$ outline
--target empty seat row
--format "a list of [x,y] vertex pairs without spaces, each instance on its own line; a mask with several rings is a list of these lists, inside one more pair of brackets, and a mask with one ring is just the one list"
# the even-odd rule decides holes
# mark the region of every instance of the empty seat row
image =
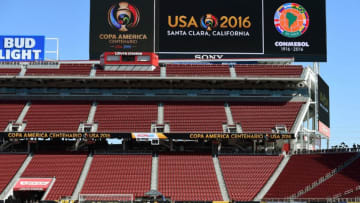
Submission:
[[338,194],[342,194],[346,191],[350,189],[352,189],[360,185],[360,159],[357,159],[357,160],[335,175],[312,190],[308,192],[301,196],[303,198],[330,198]]
[[301,155],[293,155],[280,175],[265,197],[268,198],[285,198],[297,193],[299,191],[333,170],[345,162],[355,154],[353,153],[344,153],[340,154],[323,154]]
[[1,101],[0,104],[0,131],[4,131],[6,127],[7,127],[9,122],[14,121],[16,121],[22,110],[25,104],[25,102],[11,101]]
[[95,155],[90,169],[81,192],[83,194],[134,194],[134,196],[142,196],[150,190],[151,176],[151,171],[152,155]]
[[[205,64],[168,64],[166,67],[166,77],[173,77],[181,76],[192,77],[205,76],[218,77],[230,77],[229,65]],[[236,65],[234,68],[238,77],[249,76],[282,76],[299,77],[302,73],[303,70],[302,66],[294,65]],[[80,63],[68,64],[60,63],[59,68],[29,68],[26,72],[26,76],[89,76],[93,64]],[[160,67],[156,67],[153,71],[117,71],[105,70],[98,67],[96,70],[96,76],[100,77],[103,76],[141,76],[152,77],[150,76],[160,77]],[[0,75],[18,75],[21,69],[19,68],[0,68]]]
[[[158,191],[176,201],[193,201],[200,200],[205,201],[222,200],[220,189],[211,155],[187,154],[160,154],[158,159]],[[150,190],[151,181],[152,155],[94,155],[90,168],[80,194],[133,194],[135,198],[142,196]],[[283,156],[219,156],[219,161],[227,190],[231,200],[240,201],[251,201],[266,183],[279,165]],[[345,153],[341,154],[303,155],[293,155],[265,198],[284,198],[296,192],[349,159],[355,153]],[[46,199],[51,200],[57,200],[61,197],[72,195],[83,169],[87,155],[76,155],[72,154],[64,155],[35,154],[21,177],[42,178],[56,177],[56,179]],[[358,187],[360,180],[358,172],[360,162],[360,158],[339,173],[304,195],[303,198],[325,198]],[[11,180],[23,163],[27,155],[23,154],[17,155],[3,153],[0,157],[0,194]],[[359,191],[344,196],[357,197]]]
[[81,122],[86,122],[87,120],[91,104],[90,102],[50,102],[44,101],[38,102],[34,101],[36,102],[32,102],[31,106],[24,119],[27,124],[25,130],[26,131],[38,131],[77,132]]
[[288,132],[290,131],[303,104],[303,102],[238,102],[236,103],[230,103],[230,106],[234,122],[236,123],[240,123],[242,128],[244,132],[271,132],[275,126],[286,126]]
[[[151,125],[158,122],[158,102],[145,102],[126,101],[122,102],[98,102],[94,120],[98,125],[97,132],[151,132]],[[223,102],[164,102],[164,122],[169,125],[170,132],[223,132],[223,124],[227,124],[227,118]],[[287,130],[290,131],[302,106],[303,102],[231,102],[230,107],[234,122],[240,124],[243,132],[272,132],[276,125],[286,126]],[[51,102],[53,101],[33,101],[24,119],[27,124],[24,131],[50,131],[77,132],[81,122],[87,122],[91,104],[91,102],[71,101]],[[9,121],[17,119],[21,111],[24,106],[25,102],[9,102],[0,102],[0,128],[4,131]]]
[[302,66],[298,65],[265,65],[261,64],[263,65],[237,65],[236,64],[235,69],[237,76],[274,76],[278,77],[285,76],[289,77],[290,76],[294,77],[298,77],[302,74],[303,70]]
[[0,68],[0,76],[15,76],[19,74],[21,70],[20,68]]
[[98,131],[113,132],[119,131],[122,132],[150,132],[152,122],[157,123],[158,106],[156,102],[102,102],[97,105],[97,109],[94,120],[98,123]]
[[51,75],[58,76],[63,76],[61,75],[68,76],[89,76],[92,65],[93,64],[61,64],[59,68],[35,68],[27,69],[25,76],[38,76],[42,75],[47,76],[53,76]]
[[282,159],[282,156],[219,156],[220,165],[222,170],[224,179],[230,198],[230,199],[238,201],[252,201],[271,176],[278,166]]
[[82,171],[87,155],[47,155],[37,154],[39,155],[34,155],[31,161],[21,176],[22,177],[33,177],[44,178],[55,177],[56,179],[49,193],[46,198],[48,200],[58,200],[62,197],[71,196],[75,188]]
[[173,132],[223,132],[222,124],[227,122],[227,120],[224,107],[224,103],[218,102],[219,103],[209,102],[196,103],[192,102],[166,102],[164,105],[164,121],[170,125],[170,131]]
[[191,77],[202,76],[225,77],[230,77],[229,65],[212,65],[192,64],[189,65],[185,64],[168,64],[166,67],[166,77],[183,76]]
[[[171,197],[172,200],[179,201],[193,201],[200,200],[205,201],[222,200],[220,189],[217,179],[211,155],[159,155],[158,190],[167,197]],[[179,170],[179,166],[182,168]]]
[[23,154],[15,155],[17,154],[1,154],[0,157],[0,195],[6,187],[10,182],[17,172],[23,163],[27,155]]

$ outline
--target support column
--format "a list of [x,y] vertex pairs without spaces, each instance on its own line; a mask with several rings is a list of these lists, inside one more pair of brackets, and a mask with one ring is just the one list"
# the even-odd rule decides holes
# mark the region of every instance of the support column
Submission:
[[164,107],[163,103],[160,102],[158,105],[158,119],[157,124],[163,125],[164,123]]
[[158,156],[153,156],[152,158],[152,162],[151,179],[151,188],[149,189],[154,190],[158,190]]

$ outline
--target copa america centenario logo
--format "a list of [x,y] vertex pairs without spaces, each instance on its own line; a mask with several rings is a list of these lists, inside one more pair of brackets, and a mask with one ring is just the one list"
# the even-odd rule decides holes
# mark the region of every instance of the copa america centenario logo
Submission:
[[216,28],[218,25],[218,21],[216,17],[214,15],[210,14],[206,14],[205,16],[201,17],[201,26],[207,30],[210,31],[214,28]]
[[138,25],[140,18],[139,10],[134,6],[130,4],[127,2],[119,2],[118,4],[114,5],[112,5],[108,11],[108,22],[110,26],[117,29],[122,32],[124,32],[128,31],[128,29],[136,27]]

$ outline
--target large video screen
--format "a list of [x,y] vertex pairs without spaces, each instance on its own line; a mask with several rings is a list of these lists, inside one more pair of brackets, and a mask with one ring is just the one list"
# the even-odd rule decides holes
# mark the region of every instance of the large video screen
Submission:
[[297,61],[326,61],[326,21],[325,0],[232,0],[219,1],[215,0],[183,0],[179,1],[159,0],[91,0],[90,51],[90,59],[98,59],[101,54],[106,51],[154,51],[159,54],[159,59],[220,59],[261,58],[279,57],[284,58],[293,58]]
[[120,0],[91,0],[90,11],[90,59],[98,59],[103,52],[116,51],[139,52],[154,52],[154,0],[142,0],[138,1],[132,0],[128,0],[124,1]]

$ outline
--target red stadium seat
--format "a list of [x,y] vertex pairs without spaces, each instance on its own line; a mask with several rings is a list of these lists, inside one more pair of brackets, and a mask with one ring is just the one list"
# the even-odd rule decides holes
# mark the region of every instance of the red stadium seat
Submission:
[[89,76],[92,65],[93,64],[60,64],[60,68],[31,68],[27,69],[26,74],[26,76]]
[[25,102],[11,101],[1,101],[0,104],[0,131],[4,131],[10,121],[16,121],[23,108],[25,104]]
[[301,107],[303,103],[301,102],[231,102],[230,106],[232,113],[233,118],[235,123],[240,123],[243,130],[243,132],[272,132],[272,129],[277,125],[286,125],[288,131],[290,131],[295,121]]
[[150,190],[151,175],[152,159],[152,155],[95,155],[89,172],[82,190],[80,194],[133,194],[136,196],[144,196],[144,194]]
[[75,188],[82,171],[87,155],[35,155],[30,163],[22,175],[22,177],[37,177],[42,178],[55,177],[56,180],[51,190],[45,200],[58,200],[62,197],[67,196],[71,196]]
[[324,154],[302,155],[293,155],[290,159],[286,166],[276,181],[265,197],[268,198],[283,198],[288,197],[296,193],[328,173],[343,163],[352,156],[355,154],[353,153],[345,153],[343,154]]
[[166,73],[167,77],[197,77],[201,76],[214,77],[230,77],[229,65],[216,65],[196,64],[168,64],[166,67]]
[[357,159],[357,160],[335,175],[328,180],[324,182],[310,191],[301,196],[301,198],[330,198],[336,195],[341,193],[342,194],[346,191],[350,189],[352,189],[359,185],[360,185],[360,159]]
[[274,77],[300,77],[303,71],[303,69],[301,65],[265,65],[261,64],[263,65],[236,65],[235,68],[236,73],[238,77],[250,76],[265,77],[269,77],[267,76]]
[[230,199],[238,201],[252,201],[257,194],[266,183],[278,166],[282,159],[282,156],[219,156],[220,163],[224,178],[227,188]]
[[70,132],[77,132],[81,121],[82,122],[87,121],[88,116],[90,108],[90,102],[58,102],[45,101],[41,102],[33,102],[24,120],[27,124],[25,130],[26,131],[39,131]]
[[23,154],[19,155],[20,154],[14,155],[16,154],[4,154],[0,155],[0,195],[6,187],[10,182],[17,172],[23,163],[27,156],[28,155]]
[[158,190],[167,197],[171,197],[172,201],[205,201],[222,200],[222,198],[213,163],[211,155],[159,155],[159,169]]
[[100,102],[97,106],[97,110],[95,116],[95,122],[98,122],[98,131],[101,132],[150,132],[152,122],[157,122],[157,116],[158,108],[157,103],[153,102]]
[[0,76],[15,76],[19,74],[21,70],[20,68],[0,68]]
[[223,132],[222,124],[227,122],[227,120],[224,107],[224,103],[218,102],[166,102],[164,105],[164,121],[170,123],[170,132]]

